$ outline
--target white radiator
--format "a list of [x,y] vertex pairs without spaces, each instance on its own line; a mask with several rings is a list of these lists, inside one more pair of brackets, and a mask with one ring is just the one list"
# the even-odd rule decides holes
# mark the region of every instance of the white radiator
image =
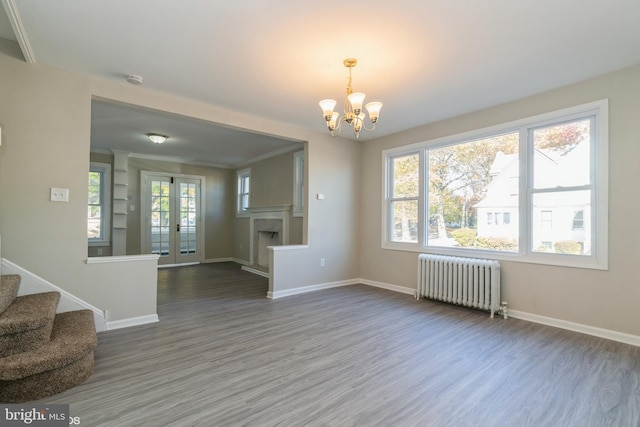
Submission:
[[506,303],[501,303],[500,296],[500,266],[498,261],[492,260],[457,257],[426,254],[419,254],[418,280],[416,295],[417,300],[422,297],[490,311],[493,318],[495,313],[500,312],[507,318]]

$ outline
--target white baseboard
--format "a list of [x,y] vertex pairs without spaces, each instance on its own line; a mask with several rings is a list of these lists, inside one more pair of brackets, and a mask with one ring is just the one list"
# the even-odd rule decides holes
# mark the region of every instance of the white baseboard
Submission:
[[351,285],[360,283],[359,279],[350,279],[352,280],[339,281],[312,285],[279,291],[267,293],[267,298],[274,299],[280,298],[293,295],[316,291],[320,290]]
[[624,343],[640,347],[640,336],[610,330],[563,320],[529,313],[509,308],[508,313],[510,317],[555,327],[594,336]]
[[226,257],[224,258],[220,258],[206,259],[205,258],[204,263],[216,263],[227,262],[231,262],[235,261],[234,258],[230,257]]
[[240,268],[243,270],[260,276],[267,278],[269,278],[269,274],[270,273],[259,270],[258,270],[249,266],[244,265]]
[[415,288],[409,288],[402,286],[394,285],[382,282],[379,282],[366,279],[356,279],[361,283],[370,286],[381,288],[401,293],[411,295],[415,295]]
[[110,331],[118,329],[125,328],[160,322],[157,314],[152,315],[142,316],[138,317],[106,322],[106,330]]
[[188,262],[186,263],[168,264],[158,265],[157,268],[160,269],[166,268],[181,267],[186,266],[197,265],[201,263],[199,262]]
[[60,299],[57,309],[57,313],[65,312],[84,309],[88,309],[92,311],[94,315],[94,321],[97,332],[101,332],[106,330],[106,322],[104,312],[98,308],[77,297],[42,278],[30,272],[6,259],[2,258],[2,274],[17,274],[21,276],[21,282],[18,295],[25,295],[46,292],[60,292]]
[[248,261],[236,258],[231,258],[231,262],[232,261],[239,264],[246,266],[250,265]]

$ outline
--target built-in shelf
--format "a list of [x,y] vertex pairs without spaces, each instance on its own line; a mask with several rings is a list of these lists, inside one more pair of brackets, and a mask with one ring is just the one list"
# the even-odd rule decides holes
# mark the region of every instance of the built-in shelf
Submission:
[[130,153],[121,151],[114,150],[114,160],[113,197],[113,219],[112,252],[113,256],[126,255],[126,246],[128,195],[128,157]]

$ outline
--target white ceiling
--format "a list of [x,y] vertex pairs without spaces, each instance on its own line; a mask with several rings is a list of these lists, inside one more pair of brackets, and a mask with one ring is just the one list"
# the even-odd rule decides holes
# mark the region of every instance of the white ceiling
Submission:
[[[129,74],[141,75],[147,88],[322,132],[326,130],[317,101],[330,96],[343,103],[347,71],[342,64],[343,58],[354,57],[360,62],[353,72],[353,89],[367,93],[368,99],[384,102],[377,131],[360,137],[365,140],[513,100],[640,63],[640,2],[636,0],[423,0],[389,0],[304,2],[291,0],[245,0],[241,2],[142,0],[131,1],[75,0],[1,0],[6,9],[18,13],[35,62],[125,83],[123,78]],[[199,158],[240,136],[224,127],[220,136],[225,141],[193,141],[202,150],[188,157]],[[172,129],[141,129],[133,125],[129,109],[124,116],[132,132],[163,132],[181,139]],[[224,160],[209,158],[207,162],[232,165],[249,154],[227,152]],[[99,111],[94,114],[95,121],[103,120],[103,132],[118,128],[118,119],[100,116]],[[191,126],[207,126],[201,122],[177,118],[171,123],[183,131]],[[0,37],[15,39],[7,25],[6,16],[0,16]],[[252,135],[256,144],[277,144],[275,140]],[[99,109],[110,116],[118,116],[112,105]],[[121,133],[113,141],[127,137]]]

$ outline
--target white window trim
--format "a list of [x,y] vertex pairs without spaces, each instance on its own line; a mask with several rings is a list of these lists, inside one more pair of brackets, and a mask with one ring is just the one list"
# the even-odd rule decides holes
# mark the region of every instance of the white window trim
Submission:
[[103,239],[88,238],[88,246],[93,247],[101,247],[110,246],[111,236],[111,203],[112,205],[111,192],[112,181],[111,176],[111,164],[96,162],[90,162],[90,168],[89,172],[100,172],[103,174],[101,193],[102,198],[101,203],[102,210],[101,213],[101,229],[103,229]]
[[[529,263],[604,270],[608,270],[608,113],[608,99],[596,101],[502,124],[459,134],[382,151],[382,167],[384,183],[382,190],[382,236],[381,247],[385,249],[461,256],[480,257]],[[430,149],[457,144],[503,133],[520,131],[520,153],[526,152],[526,138],[522,135],[530,128],[584,117],[588,115],[595,116],[594,125],[595,147],[591,150],[592,202],[592,239],[593,243],[591,256],[581,256],[532,252],[529,248],[529,232],[531,228],[530,197],[527,181],[529,177],[520,179],[520,236],[521,236],[519,252],[508,252],[463,248],[449,248],[430,246],[425,246],[425,222],[427,218],[424,210],[425,202],[428,198],[426,184],[425,152]],[[391,237],[389,204],[390,186],[389,163],[390,159],[411,153],[420,152],[421,179],[420,183],[421,189],[419,232],[418,243],[392,242]],[[531,155],[520,156],[520,176],[525,177],[528,170],[527,163]]]
[[241,188],[241,179],[248,176],[250,181],[249,200],[250,198],[252,184],[251,181],[251,168],[247,168],[237,171],[236,188],[236,217],[248,217],[251,215],[246,211],[242,211],[241,206],[242,194],[240,194]]
[[298,151],[293,154],[294,169],[293,196],[293,206],[292,213],[293,217],[303,217],[304,215],[304,151]]

